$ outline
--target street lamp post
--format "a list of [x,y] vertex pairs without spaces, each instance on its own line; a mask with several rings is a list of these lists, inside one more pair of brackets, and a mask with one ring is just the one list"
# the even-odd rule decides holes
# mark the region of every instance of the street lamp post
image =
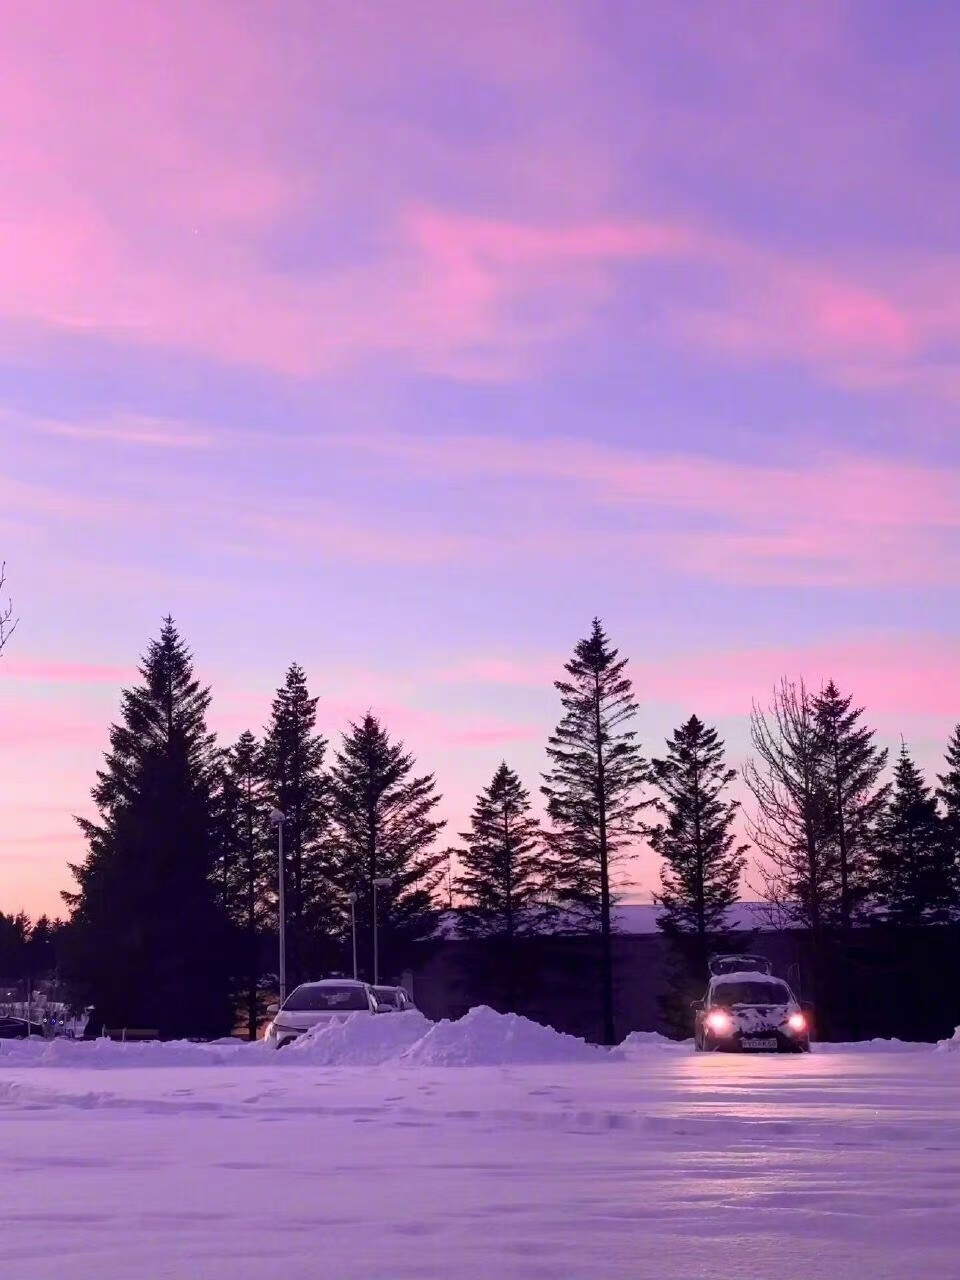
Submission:
[[373,961],[374,985],[378,985],[379,979],[378,927],[377,896],[377,889],[389,888],[392,882],[390,877],[373,878],[372,884],[373,894],[372,898],[373,906]]
[[278,922],[279,944],[279,1002],[282,1008],[286,997],[286,946],[285,929],[286,925],[285,912],[285,868],[283,842],[283,827],[285,820],[285,814],[277,808],[273,808],[270,814],[270,822],[277,827],[278,833]]
[[352,949],[353,979],[357,981],[358,975],[357,950],[356,917],[356,906],[358,895],[354,892],[347,894],[347,899],[350,904],[351,915]]

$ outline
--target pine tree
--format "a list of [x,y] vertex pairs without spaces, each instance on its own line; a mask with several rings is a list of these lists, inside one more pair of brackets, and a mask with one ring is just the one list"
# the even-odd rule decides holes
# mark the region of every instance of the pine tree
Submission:
[[[292,664],[274,700],[271,719],[263,743],[261,762],[265,804],[284,813],[283,833],[287,927],[287,960],[291,984],[302,980],[320,965],[330,936],[340,925],[339,913],[328,878],[329,861],[325,843],[329,823],[327,783],[324,767],[327,740],[315,731],[318,698],[309,695],[305,671],[297,664]],[[271,891],[276,901],[277,871],[272,863]]]
[[639,814],[643,805],[635,797],[647,773],[634,730],[629,727],[637,712],[630,679],[624,674],[627,663],[610,644],[598,618],[594,620],[590,636],[577,643],[573,658],[564,666],[569,678],[554,683],[561,696],[564,716],[548,742],[547,753],[552,765],[542,786],[552,827],[546,839],[552,856],[552,880],[557,903],[579,927],[599,928],[601,943],[602,1032],[607,1043],[614,1043],[612,939],[612,911],[614,900],[610,874],[618,852],[640,832]]
[[945,758],[946,771],[938,776],[938,786],[936,794],[942,810],[943,833],[952,857],[953,870],[954,902],[960,906],[960,725],[958,723],[949,742]]
[[749,762],[743,774],[755,801],[755,810],[748,820],[748,832],[756,849],[767,861],[762,871],[766,900],[791,923],[804,925],[814,936],[815,951],[821,934],[829,925],[839,899],[836,848],[830,837],[830,800],[825,781],[826,745],[824,731],[818,718],[812,698],[802,681],[798,684],[783,679],[775,690],[769,712],[764,713],[754,705],[751,715],[751,738],[758,758]]
[[680,1035],[691,1034],[691,1002],[703,994],[710,952],[732,950],[737,944],[726,923],[727,912],[739,896],[738,882],[745,863],[746,845],[738,844],[733,829],[738,803],[725,797],[726,789],[736,776],[736,771],[725,764],[724,747],[717,732],[693,716],[667,741],[667,756],[651,761],[651,779],[659,797],[653,802],[663,821],[647,828],[649,845],[665,860],[661,875],[662,892],[655,898],[662,907],[657,924],[670,940],[664,985],[659,1002],[666,1021]]
[[884,809],[889,787],[878,783],[889,754],[875,745],[873,732],[859,722],[864,708],[852,707],[852,696],[843,697],[832,679],[813,700],[813,710],[823,749],[823,776],[826,836],[833,849],[838,881],[838,898],[829,911],[844,932],[848,930],[862,910],[870,893],[872,847],[877,822]]
[[536,931],[539,921],[539,907],[542,894],[543,847],[539,821],[532,814],[529,794],[514,771],[504,762],[498,768],[491,782],[478,796],[470,820],[470,830],[460,834],[465,846],[458,852],[462,871],[456,882],[456,889],[461,898],[460,923],[464,933],[472,936],[497,937],[511,943],[516,936]]
[[439,800],[433,775],[414,775],[414,757],[405,751],[402,741],[393,743],[376,717],[368,713],[359,724],[351,724],[331,772],[332,840],[336,863],[335,878],[344,893],[355,893],[358,952],[361,970],[370,978],[380,975],[367,960],[373,953],[374,881],[388,881],[376,889],[379,957],[389,971],[397,971],[406,961],[410,945],[434,935],[438,916],[435,894],[443,879],[446,854],[434,846],[445,823],[433,815]]
[[169,617],[140,665],[141,684],[122,693],[121,721],[110,728],[110,749],[92,794],[99,813],[98,821],[78,820],[90,847],[84,864],[72,867],[79,891],[62,895],[72,908],[70,961],[74,983],[108,1026],[154,1028],[164,1036],[213,1036],[230,1030],[225,921],[212,880],[217,852],[217,813],[212,792],[217,763],[216,744],[205,723],[211,695],[194,677],[191,656]]
[[57,930],[56,924],[52,923],[46,914],[42,914],[33,925],[29,934],[28,952],[30,973],[34,977],[40,977],[52,974],[56,964],[56,951],[55,947]]
[[705,962],[709,935],[723,932],[727,911],[739,898],[739,879],[745,864],[746,844],[738,844],[733,828],[739,803],[724,796],[737,771],[725,765],[724,746],[715,728],[708,728],[694,715],[668,739],[666,758],[652,760],[652,781],[660,796],[654,805],[666,821],[648,829],[648,842],[666,863],[661,873],[662,891],[658,899],[663,911],[657,923],[668,934],[696,935]]
[[949,920],[954,897],[954,874],[951,854],[935,799],[909,754],[902,743],[894,774],[894,788],[889,805],[880,823],[877,848],[875,886],[877,899],[892,924],[913,926]]
[[28,954],[31,925],[29,917],[24,911],[8,915],[0,911],[0,980],[12,982],[17,981],[29,972]]
[[259,745],[251,731],[245,731],[224,757],[221,794],[224,825],[222,872],[222,890],[225,907],[236,931],[238,943],[237,961],[249,1038],[255,1040],[260,1013],[260,935],[267,921],[266,891],[273,870],[268,823],[268,808],[264,799]]

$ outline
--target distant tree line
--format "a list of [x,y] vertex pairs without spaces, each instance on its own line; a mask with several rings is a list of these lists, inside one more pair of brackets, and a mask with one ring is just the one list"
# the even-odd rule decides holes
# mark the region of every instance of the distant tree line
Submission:
[[[351,966],[351,920],[355,920],[361,975],[369,978],[375,883],[385,971],[397,975],[417,949],[440,935],[451,900],[459,934],[485,939],[499,956],[499,1002],[514,1008],[519,977],[517,951],[530,934],[564,931],[595,935],[598,941],[597,994],[605,1040],[615,1040],[613,937],[621,861],[644,838],[662,860],[659,925],[676,945],[679,991],[701,982],[707,954],[729,938],[729,908],[738,900],[750,846],[738,833],[738,803],[729,793],[736,776],[717,731],[693,714],[669,736],[662,755],[644,758],[637,735],[638,706],[626,665],[596,619],[555,683],[561,708],[540,786],[546,817],[537,818],[528,788],[505,761],[482,789],[458,843],[443,846],[437,782],[371,712],[348,726],[335,750],[317,728],[317,701],[299,664],[289,667],[260,737],[246,730],[233,745],[220,746],[206,725],[211,696],[194,675],[192,655],[169,617],[140,664],[140,683],[122,693],[120,715],[92,794],[98,817],[79,821],[89,846],[85,861],[71,868],[78,887],[65,895],[71,918],[57,946],[62,970],[107,1025],[151,1027],[166,1035],[210,1036],[229,1031],[240,1017],[254,1036],[272,974],[263,946],[277,928],[278,832],[271,814],[282,812],[290,982]],[[767,708],[754,707],[751,722],[754,756],[743,773],[753,803],[742,824],[760,869],[762,895],[780,922],[826,938],[879,918],[894,926],[947,922],[960,914],[960,725],[954,733],[935,790],[923,778],[903,745],[890,779],[885,755],[852,699],[831,682],[817,691],[783,680]]]

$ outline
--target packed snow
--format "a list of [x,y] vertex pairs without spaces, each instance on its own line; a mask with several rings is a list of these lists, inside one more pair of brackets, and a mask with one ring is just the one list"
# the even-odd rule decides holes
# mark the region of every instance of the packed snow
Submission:
[[[679,1280],[716,1274],[730,1280],[827,1280],[844,1273],[860,1280],[953,1280],[960,1272],[960,1053],[892,1042],[823,1047],[808,1055],[708,1055],[650,1033],[635,1033],[612,1052],[520,1019],[479,1008],[457,1022],[430,1023],[416,1012],[357,1019],[309,1033],[279,1053],[260,1044],[0,1043],[0,1200],[4,1212],[0,1280],[97,1276],[99,1280],[241,1280],[335,1276],[339,1280],[535,1280],[539,1277]],[[960,1045],[960,1032],[937,1048]]]

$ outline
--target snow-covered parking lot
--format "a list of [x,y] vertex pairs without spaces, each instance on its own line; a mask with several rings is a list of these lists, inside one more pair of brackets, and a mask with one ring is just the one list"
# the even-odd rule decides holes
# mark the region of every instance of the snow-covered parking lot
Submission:
[[805,1056],[708,1056],[641,1036],[613,1056],[481,1011],[470,1023],[442,1024],[429,1043],[403,1015],[376,1021],[379,1048],[343,1033],[277,1054],[255,1046],[0,1043],[0,1276],[49,1280],[175,1277],[192,1280],[322,1277],[326,1280],[493,1280],[498,1277],[750,1278],[955,1280],[960,1273],[960,1054],[898,1044],[819,1049]]

